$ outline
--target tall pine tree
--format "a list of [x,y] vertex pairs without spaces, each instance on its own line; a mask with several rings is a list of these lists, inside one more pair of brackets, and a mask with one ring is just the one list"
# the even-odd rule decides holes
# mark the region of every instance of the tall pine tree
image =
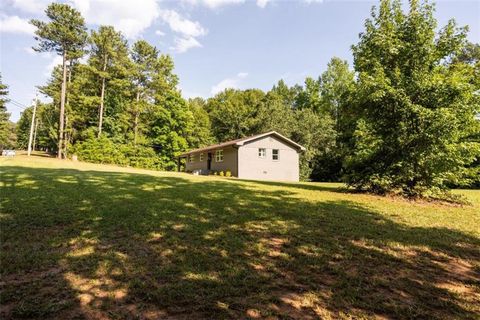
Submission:
[[98,138],[101,135],[103,126],[105,94],[108,81],[115,77],[115,73],[124,73],[129,64],[128,55],[128,45],[126,40],[121,33],[116,31],[112,26],[100,26],[97,31],[93,31],[90,38],[91,46],[89,62],[89,65],[99,81],[99,98],[98,123]]
[[59,126],[58,139],[58,158],[61,158],[64,151],[64,135],[65,107],[67,91],[67,66],[68,62],[83,55],[83,50],[87,40],[88,35],[87,33],[84,19],[78,11],[66,4],[51,3],[44,12],[50,21],[46,22],[34,19],[30,21],[37,29],[35,32],[35,38],[38,42],[38,47],[32,48],[36,51],[43,52],[54,52],[62,56],[62,79],[60,101]]

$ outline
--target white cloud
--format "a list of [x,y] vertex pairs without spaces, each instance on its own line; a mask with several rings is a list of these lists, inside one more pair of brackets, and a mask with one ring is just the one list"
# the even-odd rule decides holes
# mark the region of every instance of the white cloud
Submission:
[[207,7],[212,8],[216,8],[227,5],[238,4],[244,3],[244,0],[203,0],[200,2],[203,2]]
[[190,20],[182,16],[174,10],[161,10],[160,16],[169,27],[173,31],[180,35],[175,37],[175,45],[171,49],[179,53],[187,52],[189,49],[202,46],[200,42],[195,38],[206,35],[207,31],[199,22]]
[[224,6],[228,5],[241,4],[245,2],[245,0],[182,0],[190,5],[202,5],[207,7],[211,9],[215,9]]
[[29,24],[28,20],[21,18],[17,16],[0,16],[0,33],[12,33],[33,35],[36,29],[33,25]]
[[120,1],[116,0],[71,0],[76,8],[80,11],[85,18],[87,23],[97,25],[111,25],[124,33],[127,38],[136,38],[146,29],[151,26],[160,13],[160,8],[156,0],[124,0]]
[[46,77],[50,77],[54,68],[58,65],[62,64],[62,57],[58,55],[55,55],[51,54],[50,56],[51,60],[50,62],[45,68],[44,76]]
[[194,37],[182,38],[176,37],[174,41],[175,41],[175,46],[169,48],[179,53],[183,53],[187,51],[192,48],[198,47],[202,47],[202,46]]
[[156,30],[155,33],[156,35],[161,36],[165,36],[165,33],[160,30]]
[[208,97],[208,93],[207,95],[199,92],[197,91],[190,91],[185,89],[180,85],[179,84],[179,88],[182,94],[182,97],[184,97],[188,99],[190,98],[194,98],[199,97],[206,98]]
[[162,10],[161,15],[162,19],[166,22],[173,31],[181,34],[187,37],[196,37],[201,36],[206,34],[208,32],[198,22],[189,20],[189,19],[183,17],[174,10]]
[[245,72],[241,72],[236,75],[236,76],[231,78],[227,78],[221,81],[216,85],[214,85],[211,89],[211,94],[214,95],[228,88],[232,88],[236,89],[240,88],[242,80],[246,78],[249,74]]
[[39,52],[35,51],[32,47],[23,47],[24,51],[30,55],[35,56],[39,56],[45,59],[49,59],[53,58],[53,53],[51,52]]
[[257,6],[261,8],[265,8],[265,7],[270,0],[257,0],[256,2]]
[[[43,75],[45,78],[49,78],[52,74],[53,71],[55,67],[62,64],[63,60],[62,61],[62,56],[56,54],[52,52],[36,52],[32,50],[29,50],[29,48],[25,48],[25,52],[26,51],[30,54],[35,54],[48,61],[44,69]],[[86,63],[86,62],[88,58],[89,57],[85,56],[81,58],[79,60],[80,63]],[[67,63],[68,65],[68,60]]]
[[30,13],[42,13],[46,6],[52,1],[48,0],[12,0],[11,2],[13,7],[22,11]]
[[30,55],[35,55],[37,52],[32,49],[34,48],[30,47],[24,47],[24,51]]
[[[233,5],[243,4],[247,1],[245,0],[183,0],[181,1],[191,6],[192,5],[202,5],[211,9],[216,9],[224,6]],[[264,8],[267,4],[268,3],[272,1],[273,0],[256,0],[256,5],[261,8]],[[318,0],[305,0],[308,1],[320,1]]]

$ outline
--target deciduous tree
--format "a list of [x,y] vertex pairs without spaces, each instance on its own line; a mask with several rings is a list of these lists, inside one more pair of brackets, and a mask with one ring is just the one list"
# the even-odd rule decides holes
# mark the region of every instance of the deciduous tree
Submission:
[[365,31],[361,34],[359,43],[353,47],[355,69],[359,76],[357,89],[358,101],[356,115],[359,120],[354,137],[354,148],[347,162],[348,169],[347,182],[353,187],[380,193],[399,191],[408,196],[432,196],[445,188],[448,181],[458,179],[463,167],[475,159],[475,155],[478,151],[478,143],[464,140],[475,125],[474,114],[477,107],[473,93],[475,89],[469,82],[471,74],[467,70],[451,61],[465,45],[466,29],[457,27],[453,20],[437,32],[437,22],[433,16],[434,8],[432,4],[411,0],[408,12],[404,12],[400,1],[384,0],[365,23]]

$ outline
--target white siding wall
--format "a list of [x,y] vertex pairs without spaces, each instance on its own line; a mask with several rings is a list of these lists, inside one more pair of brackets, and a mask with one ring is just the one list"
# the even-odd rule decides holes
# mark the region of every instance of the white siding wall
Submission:
[[[239,148],[238,153],[238,177],[242,179],[274,180],[283,181],[299,181],[299,155],[296,149],[276,138],[271,136],[267,136],[247,143]],[[279,149],[279,161],[272,160],[272,149]],[[258,148],[266,148],[266,157],[261,159],[258,155]]]

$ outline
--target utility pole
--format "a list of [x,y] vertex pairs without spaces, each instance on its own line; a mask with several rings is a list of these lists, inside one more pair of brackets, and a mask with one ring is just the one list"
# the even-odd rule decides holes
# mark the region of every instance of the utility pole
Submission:
[[35,151],[36,145],[36,141],[38,126],[39,121],[38,120],[38,116],[35,120],[35,126],[33,140],[32,147],[32,151]]
[[35,121],[36,111],[38,103],[38,93],[35,100],[34,106],[31,123],[30,133],[29,137],[28,150],[28,156],[30,156],[31,155],[32,147],[33,134],[35,125]]

